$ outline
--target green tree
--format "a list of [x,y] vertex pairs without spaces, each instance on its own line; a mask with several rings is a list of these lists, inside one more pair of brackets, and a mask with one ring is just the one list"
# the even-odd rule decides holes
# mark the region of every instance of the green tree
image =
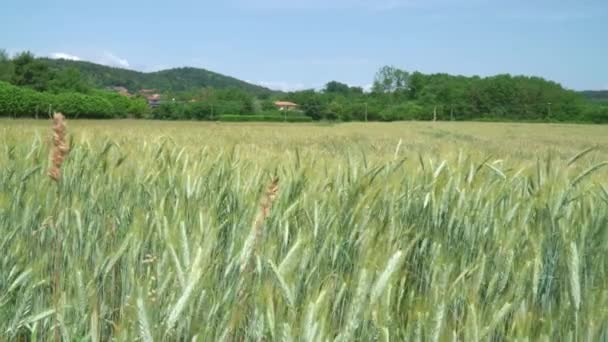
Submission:
[[359,96],[363,95],[364,91],[363,87],[353,86],[349,88],[349,92],[350,94]]
[[261,110],[264,111],[272,111],[276,109],[276,107],[273,100],[267,99],[262,101],[261,102]]
[[87,93],[91,92],[91,86],[87,79],[83,77],[78,69],[74,68],[70,68],[61,70],[54,73],[53,77],[49,83],[49,89],[56,93],[68,91],[72,92]]
[[235,88],[230,88],[226,89],[222,89],[215,92],[217,97],[219,107],[225,107],[224,111],[218,111],[219,114],[245,114],[245,115],[254,113],[254,100],[253,96],[242,90]]
[[326,84],[325,87],[323,91],[324,93],[348,95],[350,91],[350,87],[346,84],[335,81],[331,81]]
[[27,51],[19,54],[13,59],[14,71],[12,78],[12,83],[16,85],[28,87],[40,91],[48,90],[48,85],[50,78],[50,74],[48,66],[42,61],[36,59],[32,53]]
[[349,119],[349,115],[345,116],[343,112],[343,108],[342,104],[338,101],[336,100],[332,100],[325,108],[325,109],[323,117],[326,119],[331,120],[342,119],[346,121],[350,120]]
[[0,81],[9,81],[12,79],[13,75],[13,64],[8,54],[4,49],[0,49]]
[[326,99],[318,93],[313,90],[304,90],[290,93],[287,97],[287,99],[294,102],[298,104],[300,109],[304,112],[304,114],[311,117],[315,120],[319,120],[325,117],[327,104]]
[[405,71],[392,66],[384,66],[377,72],[373,84],[372,91],[376,93],[392,93],[406,91],[409,89],[409,73]]
[[409,86],[408,93],[409,99],[414,100],[418,99],[420,93],[421,93],[425,86],[427,77],[423,74],[415,70],[410,76],[408,80],[408,88]]

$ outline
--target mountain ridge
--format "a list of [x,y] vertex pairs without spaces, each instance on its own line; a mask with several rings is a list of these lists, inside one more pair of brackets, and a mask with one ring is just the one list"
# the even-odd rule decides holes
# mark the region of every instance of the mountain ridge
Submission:
[[161,92],[176,92],[195,91],[199,89],[208,87],[221,89],[228,88],[235,88],[259,96],[268,95],[279,92],[262,86],[246,82],[235,77],[222,74],[205,69],[187,66],[167,69],[151,72],[145,72],[124,68],[108,66],[88,61],[78,61],[63,59],[39,58],[46,62],[51,69],[60,70],[75,68],[95,86],[100,88],[115,87],[123,87],[132,92],[136,92],[142,89],[155,89]]
[[584,91],[580,91],[579,93],[586,97],[588,99],[592,101],[601,102],[608,102],[608,90],[586,90]]

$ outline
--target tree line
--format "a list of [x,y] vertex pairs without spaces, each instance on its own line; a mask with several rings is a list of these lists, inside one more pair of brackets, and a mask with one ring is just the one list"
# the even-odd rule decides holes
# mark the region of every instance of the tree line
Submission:
[[308,90],[289,93],[286,98],[299,104],[306,114],[316,119],[341,120],[378,120],[383,121],[406,120],[485,120],[508,121],[560,121],[583,122],[608,122],[608,107],[596,102],[589,101],[582,94],[563,88],[560,84],[537,77],[502,75],[482,78],[437,74],[426,75],[419,72],[411,73],[391,66],[387,66],[380,69],[376,75],[371,92],[364,92],[360,87],[353,87],[334,81],[327,83],[322,91]]
[[[136,117],[169,120],[240,120],[252,120],[257,117],[265,120],[306,121],[305,117],[315,120],[360,121],[438,120],[534,121],[543,122],[608,122],[608,102],[588,100],[583,94],[563,88],[560,84],[537,77],[502,75],[487,77],[471,77],[410,72],[390,66],[383,67],[376,74],[370,91],[335,81],[328,82],[322,90],[311,89],[286,93],[250,91],[234,87],[221,88],[211,87],[174,87],[162,93],[163,102],[155,108],[149,108],[143,97],[127,97],[99,89],[86,73],[77,68],[66,67],[56,68],[49,60],[36,58],[28,51],[11,58],[0,49],[0,116],[37,116],[52,108],[71,116],[97,118]],[[279,99],[298,103],[299,111],[284,113],[278,111],[273,103]],[[134,72],[115,68],[114,72]],[[189,69],[178,69],[183,73]]]

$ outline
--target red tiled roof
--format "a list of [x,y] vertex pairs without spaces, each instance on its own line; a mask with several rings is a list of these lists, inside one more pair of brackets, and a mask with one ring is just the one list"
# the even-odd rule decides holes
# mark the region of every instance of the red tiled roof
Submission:
[[274,103],[276,106],[285,107],[296,107],[297,105],[296,103],[285,101],[277,101]]

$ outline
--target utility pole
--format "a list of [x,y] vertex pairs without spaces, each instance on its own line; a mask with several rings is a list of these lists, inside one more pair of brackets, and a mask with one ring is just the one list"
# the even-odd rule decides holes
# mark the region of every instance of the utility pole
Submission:
[[365,122],[369,121],[368,120],[368,105],[366,101],[365,103]]
[[453,106],[453,104],[451,104],[450,112],[451,120],[452,121],[454,121]]
[[547,103],[548,107],[548,117],[551,117],[551,102],[549,102]]

